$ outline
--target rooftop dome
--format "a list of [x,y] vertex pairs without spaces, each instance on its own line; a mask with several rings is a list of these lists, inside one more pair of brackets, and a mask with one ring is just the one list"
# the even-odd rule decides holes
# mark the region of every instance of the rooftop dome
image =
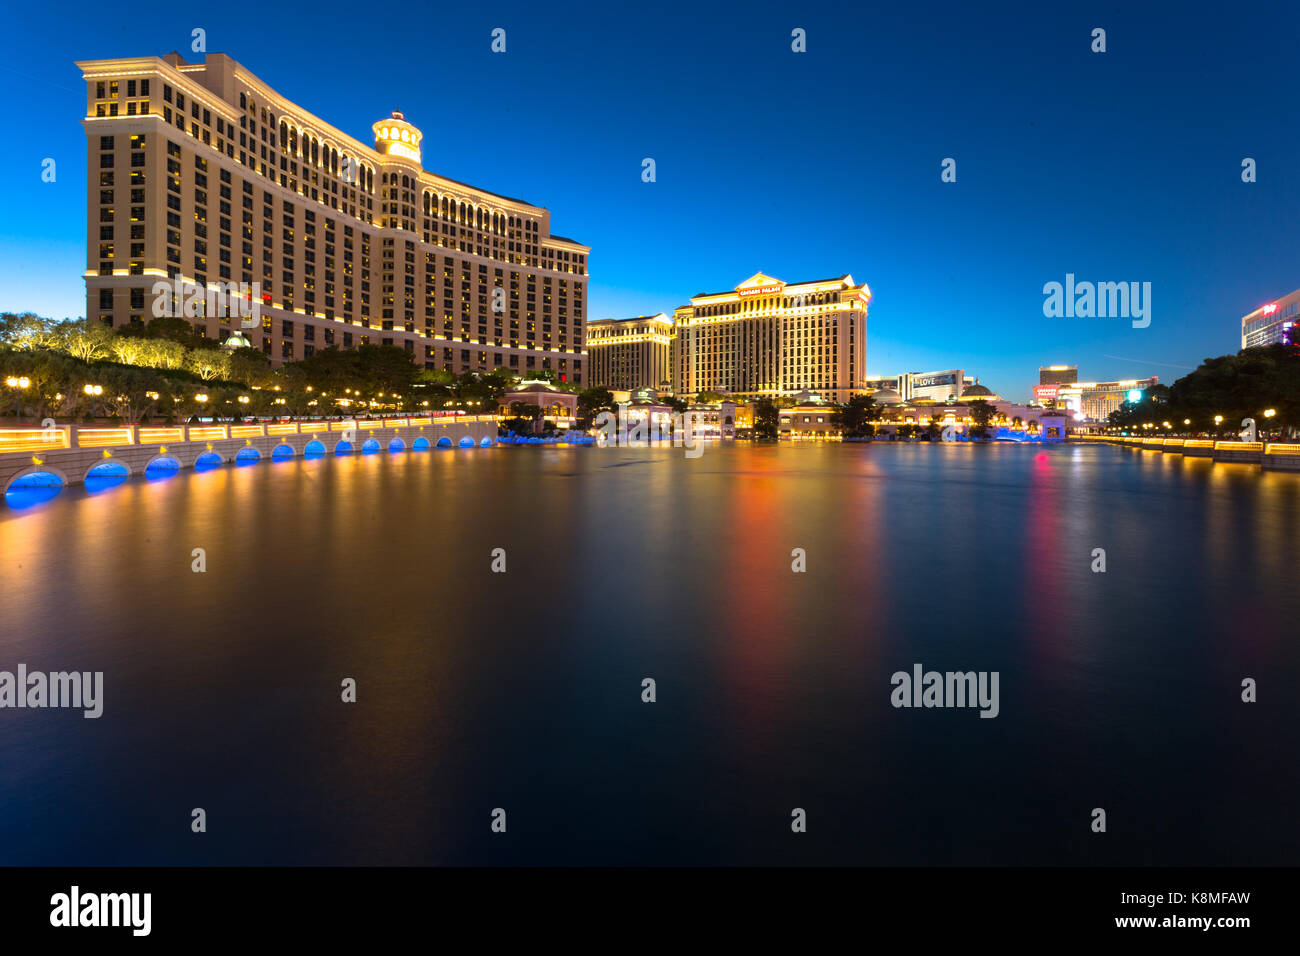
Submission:
[[224,348],[233,350],[239,348],[247,348],[252,347],[250,341],[238,331],[233,331],[230,335],[222,344]]
[[375,150],[387,156],[406,159],[420,164],[422,132],[408,121],[400,111],[393,111],[391,117],[374,123],[372,127],[375,138]]
[[901,394],[895,390],[890,388],[883,388],[871,394],[871,397],[876,404],[901,404],[903,401]]
[[996,398],[996,394],[986,387],[982,385],[976,380],[975,384],[965,389],[962,393],[962,398],[983,398],[987,399]]

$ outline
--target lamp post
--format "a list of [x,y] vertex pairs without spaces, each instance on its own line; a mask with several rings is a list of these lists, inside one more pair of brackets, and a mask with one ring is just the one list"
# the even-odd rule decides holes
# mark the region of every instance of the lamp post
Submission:
[[1214,420],[1216,427],[1216,438],[1221,438],[1221,424],[1223,420],[1223,416],[1221,415],[1214,416]]
[[21,419],[22,413],[23,392],[30,387],[31,383],[30,379],[25,376],[13,376],[6,378],[5,385],[15,391],[15,420]]
[[90,399],[90,412],[92,419],[95,417],[96,408],[94,399],[98,396],[102,395],[103,389],[101,385],[87,384],[83,386],[83,391]]
[[[1264,411],[1263,415],[1266,420],[1266,426],[1269,422],[1276,414],[1276,409],[1269,408]],[[1260,440],[1267,442],[1269,429],[1266,427],[1263,431],[1264,433]]]

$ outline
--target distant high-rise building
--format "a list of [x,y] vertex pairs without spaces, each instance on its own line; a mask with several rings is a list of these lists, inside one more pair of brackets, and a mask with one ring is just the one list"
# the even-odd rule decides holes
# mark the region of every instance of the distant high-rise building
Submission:
[[671,381],[671,350],[672,320],[664,312],[657,315],[620,319],[589,320],[586,331],[587,369],[590,384],[616,390],[630,391],[644,387],[658,389]]
[[1158,384],[1158,377],[1153,376],[1148,379],[1082,383],[1077,382],[1040,384],[1034,388],[1036,401],[1044,407],[1070,411],[1078,420],[1101,421],[1127,401],[1140,401],[1148,390]]
[[688,304],[675,309],[672,359],[674,392],[689,396],[705,391],[722,391],[748,398],[790,395],[803,390],[815,391],[828,401],[843,402],[862,388],[865,375],[866,319],[871,293],[866,284],[856,284],[851,276],[790,284],[759,272],[730,291],[695,295]]
[[1078,365],[1053,365],[1051,366],[1040,367],[1040,385],[1061,384],[1072,384],[1078,381]]
[[1265,304],[1244,316],[1241,321],[1241,349],[1276,344],[1300,345],[1300,289],[1280,299]]
[[[588,246],[551,234],[549,210],[429,172],[422,167],[422,132],[397,112],[375,123],[370,141],[355,139],[281,95],[227,55],[213,53],[194,65],[175,54],[78,62],[86,82],[87,196],[86,316],[113,326],[146,323],[160,313],[183,316],[201,334],[224,342],[237,330],[275,363],[306,358],[319,349],[369,344],[403,346],[422,367],[455,372],[504,370],[524,375],[549,370],[561,379],[582,384]],[[251,318],[229,316],[229,307],[206,308],[202,292],[243,286],[246,305],[255,297],[259,314]],[[200,293],[182,309],[167,286]],[[440,114],[438,144],[450,148],[453,141]]]

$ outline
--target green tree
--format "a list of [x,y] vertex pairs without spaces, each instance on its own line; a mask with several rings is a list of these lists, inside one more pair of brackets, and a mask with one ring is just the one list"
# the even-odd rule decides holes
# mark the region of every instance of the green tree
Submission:
[[226,351],[217,349],[191,349],[186,354],[184,367],[195,374],[203,381],[223,380],[228,378],[230,373],[230,356]]
[[175,370],[184,368],[187,349],[181,344],[169,339],[151,339],[145,338],[141,361],[144,365],[166,370]]
[[0,341],[16,349],[56,348],[60,339],[51,320],[29,313],[0,313]]
[[771,399],[760,399],[755,403],[754,418],[754,435],[756,439],[766,441],[773,441],[778,439],[780,419],[779,412],[776,404]]
[[149,349],[149,342],[141,336],[115,335],[110,345],[110,350],[113,358],[116,362],[127,365],[144,366],[149,364],[146,360]]
[[126,326],[118,330],[118,335],[138,335],[152,339],[159,339],[176,343],[187,349],[206,349],[219,347],[219,343],[198,334],[192,324],[184,318],[177,316],[166,316],[153,319],[143,326]]
[[94,320],[88,321],[84,319],[60,322],[55,331],[57,345],[55,347],[81,361],[89,363],[108,358],[112,352],[112,342],[114,337],[111,331],[104,323]]
[[850,398],[849,402],[836,409],[831,416],[832,423],[838,426],[844,437],[869,437],[875,429],[868,430],[869,422],[873,421],[873,412],[878,419],[879,409],[869,395],[858,395]]
[[579,393],[577,403],[577,409],[578,427],[585,430],[593,426],[595,417],[602,411],[613,411],[614,405],[614,397],[612,391],[603,387],[591,387]]
[[414,383],[417,371],[407,350],[395,346],[373,345],[362,345],[356,351],[359,373],[364,384],[362,390],[371,389],[370,395],[377,396],[382,404],[392,404],[405,399]]
[[970,437],[981,439],[987,438],[989,434],[989,426],[997,412],[997,407],[982,399],[976,399],[969,403],[970,414],[973,423],[969,431]]
[[229,352],[229,376],[231,380],[250,387],[265,388],[273,384],[274,376],[269,357],[255,348],[239,348]]
[[137,422],[150,415],[156,410],[162,395],[168,388],[168,381],[155,370],[124,365],[102,367],[98,372],[97,381],[103,388],[102,405],[108,414],[125,422]]

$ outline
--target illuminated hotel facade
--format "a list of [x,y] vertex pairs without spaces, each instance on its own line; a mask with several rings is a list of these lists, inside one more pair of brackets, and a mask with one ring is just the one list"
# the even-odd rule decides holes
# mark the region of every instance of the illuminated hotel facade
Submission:
[[622,391],[631,391],[645,387],[656,389],[671,381],[671,348],[673,322],[664,312],[657,315],[620,319],[589,320],[586,327],[587,379],[591,385]]
[[1076,419],[1096,422],[1105,421],[1111,412],[1118,410],[1125,401],[1140,400],[1148,390],[1158,384],[1158,377],[1154,376],[1146,379],[1106,382],[1041,384],[1034,387],[1035,400],[1042,406],[1070,411]]
[[855,284],[851,275],[825,280],[789,284],[760,272],[728,292],[698,294],[675,311],[672,353],[672,386],[677,395],[695,395],[704,391],[722,391],[743,398],[760,398],[813,390],[829,401],[844,402],[863,385],[867,310],[871,292],[865,284]]
[[1261,306],[1243,317],[1241,321],[1241,349],[1276,344],[1300,344],[1300,289],[1282,298]]
[[284,98],[228,56],[210,53],[200,65],[173,55],[78,62],[87,85],[88,224],[86,273],[87,316],[115,326],[149,321],[159,313],[153,285],[178,278],[201,289],[231,283],[257,284],[260,318],[207,314],[201,298],[193,315],[169,294],[162,313],[183,315],[204,336],[224,341],[236,328],[276,363],[304,359],[319,349],[369,344],[403,346],[423,368],[467,372],[552,370],[560,379],[582,384],[588,246],[551,234],[549,210],[429,173],[421,167],[421,132],[399,113],[374,124],[374,144],[361,143]]

